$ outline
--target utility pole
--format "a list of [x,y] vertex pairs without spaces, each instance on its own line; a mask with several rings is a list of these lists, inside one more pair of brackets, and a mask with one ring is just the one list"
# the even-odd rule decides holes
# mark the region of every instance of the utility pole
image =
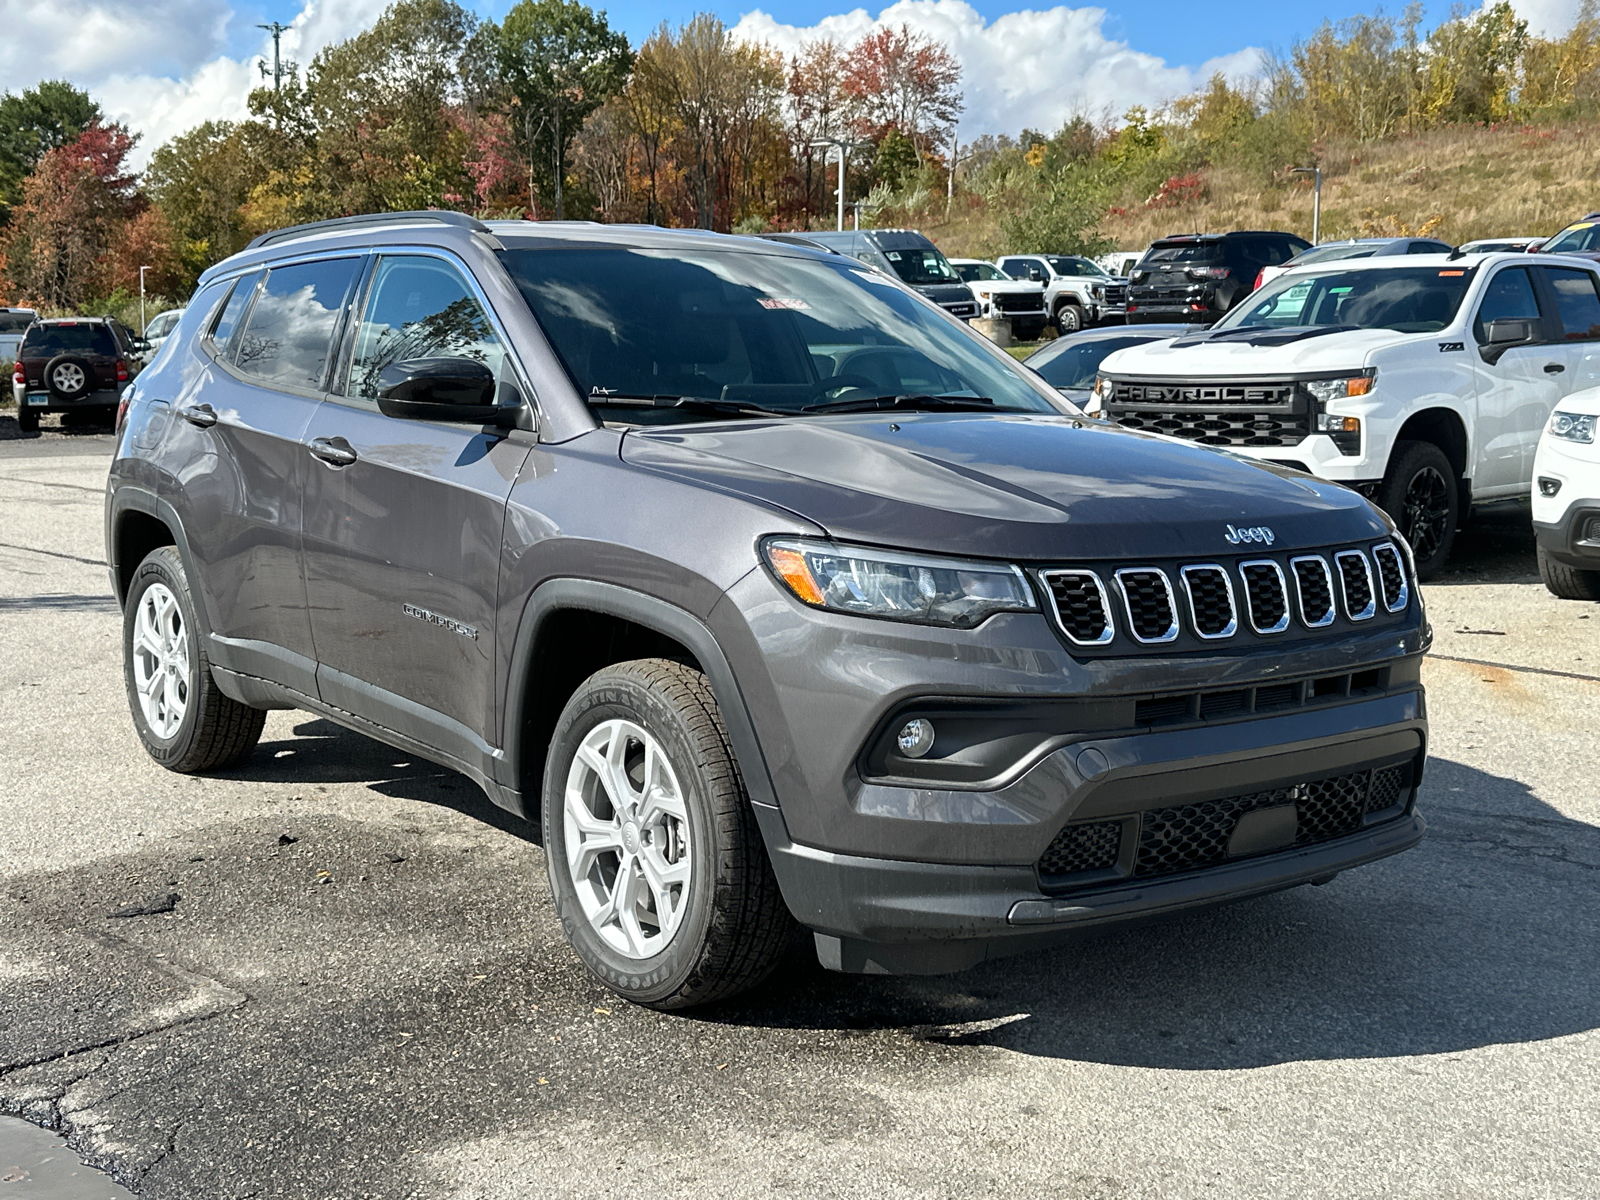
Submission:
[[872,149],[871,143],[857,142],[848,142],[834,138],[814,140],[811,144],[813,148],[824,147],[824,167],[825,169],[829,150],[838,151],[839,171],[837,193],[837,231],[844,231],[846,169],[849,151],[853,149]]
[[1314,175],[1314,195],[1312,240],[1313,245],[1318,244],[1320,231],[1320,197],[1322,180],[1320,166],[1312,167],[1295,167],[1290,170],[1290,174],[1309,175]]
[[[276,21],[269,24],[258,24],[258,28],[269,31],[272,35],[274,47],[273,65],[271,75],[273,80],[275,92],[281,91],[282,72],[280,50],[280,42],[281,34],[289,30],[291,26]],[[264,60],[257,65],[263,78],[267,77],[268,72]]]
[[141,265],[139,269],[140,309],[140,336],[144,337],[147,330],[147,323],[145,309],[146,292],[145,287],[145,274],[151,267]]
[[957,164],[959,160],[959,124],[957,123],[952,130],[951,157],[947,174],[947,199],[945,219],[949,221],[953,200],[953,186]]

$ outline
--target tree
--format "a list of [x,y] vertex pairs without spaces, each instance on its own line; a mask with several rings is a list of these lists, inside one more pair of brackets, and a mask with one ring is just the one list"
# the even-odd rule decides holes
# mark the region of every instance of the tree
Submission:
[[90,126],[102,118],[101,108],[85,92],[63,80],[44,82],[17,95],[8,92],[0,97],[0,207],[10,207],[21,199],[23,182],[47,152],[74,141]]
[[826,206],[819,188],[826,184],[826,167],[820,166],[815,141],[838,137],[846,131],[851,113],[851,99],[845,88],[846,69],[844,52],[835,41],[827,38],[805,44],[791,62],[788,77],[789,117],[795,158],[803,167],[807,211],[819,211]]
[[577,0],[521,0],[507,14],[500,28],[500,61],[503,82],[516,101],[529,152],[536,173],[548,167],[556,219],[564,218],[564,187],[570,145],[587,117],[623,88],[634,61],[625,36],[610,29],[605,18]]
[[909,137],[920,153],[926,154],[931,142],[946,140],[942,131],[953,124],[964,106],[960,91],[961,68],[950,48],[903,25],[898,30],[885,28],[860,40],[844,57],[844,90],[856,106],[859,131],[876,141],[892,128]]
[[192,287],[199,274],[211,264],[242,249],[253,235],[246,208],[254,191],[266,181],[270,169],[262,154],[252,152],[253,130],[227,122],[207,122],[162,144],[153,154],[144,177],[147,192],[163,214],[172,239],[172,250],[181,263],[185,276],[179,291]]

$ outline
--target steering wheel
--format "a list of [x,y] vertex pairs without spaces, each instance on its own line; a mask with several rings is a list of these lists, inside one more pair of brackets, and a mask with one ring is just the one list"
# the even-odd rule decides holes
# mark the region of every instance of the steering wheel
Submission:
[[847,388],[864,388],[882,392],[884,385],[878,381],[862,374],[843,373],[820,380],[812,388],[807,398],[808,403],[827,393]]

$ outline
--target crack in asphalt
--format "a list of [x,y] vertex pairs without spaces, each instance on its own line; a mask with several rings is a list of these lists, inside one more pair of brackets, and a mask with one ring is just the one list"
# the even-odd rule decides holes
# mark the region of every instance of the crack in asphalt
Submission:
[[103,567],[109,565],[103,560],[90,559],[68,553],[9,543],[0,542],[0,549],[7,549],[42,555],[91,565]]
[[1429,653],[1426,658],[1524,673],[1528,673],[1593,682],[1600,682],[1600,676],[1570,672],[1553,669],[1471,658]]

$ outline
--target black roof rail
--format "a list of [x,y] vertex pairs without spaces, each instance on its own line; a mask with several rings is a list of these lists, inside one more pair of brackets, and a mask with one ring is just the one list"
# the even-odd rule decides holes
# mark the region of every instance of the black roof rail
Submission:
[[379,213],[334,218],[291,226],[259,235],[247,245],[246,250],[254,249],[287,239],[315,233],[330,232],[391,223],[411,223],[429,221],[456,226],[475,232],[490,233],[488,226],[471,215],[450,210],[416,210],[410,211]]

